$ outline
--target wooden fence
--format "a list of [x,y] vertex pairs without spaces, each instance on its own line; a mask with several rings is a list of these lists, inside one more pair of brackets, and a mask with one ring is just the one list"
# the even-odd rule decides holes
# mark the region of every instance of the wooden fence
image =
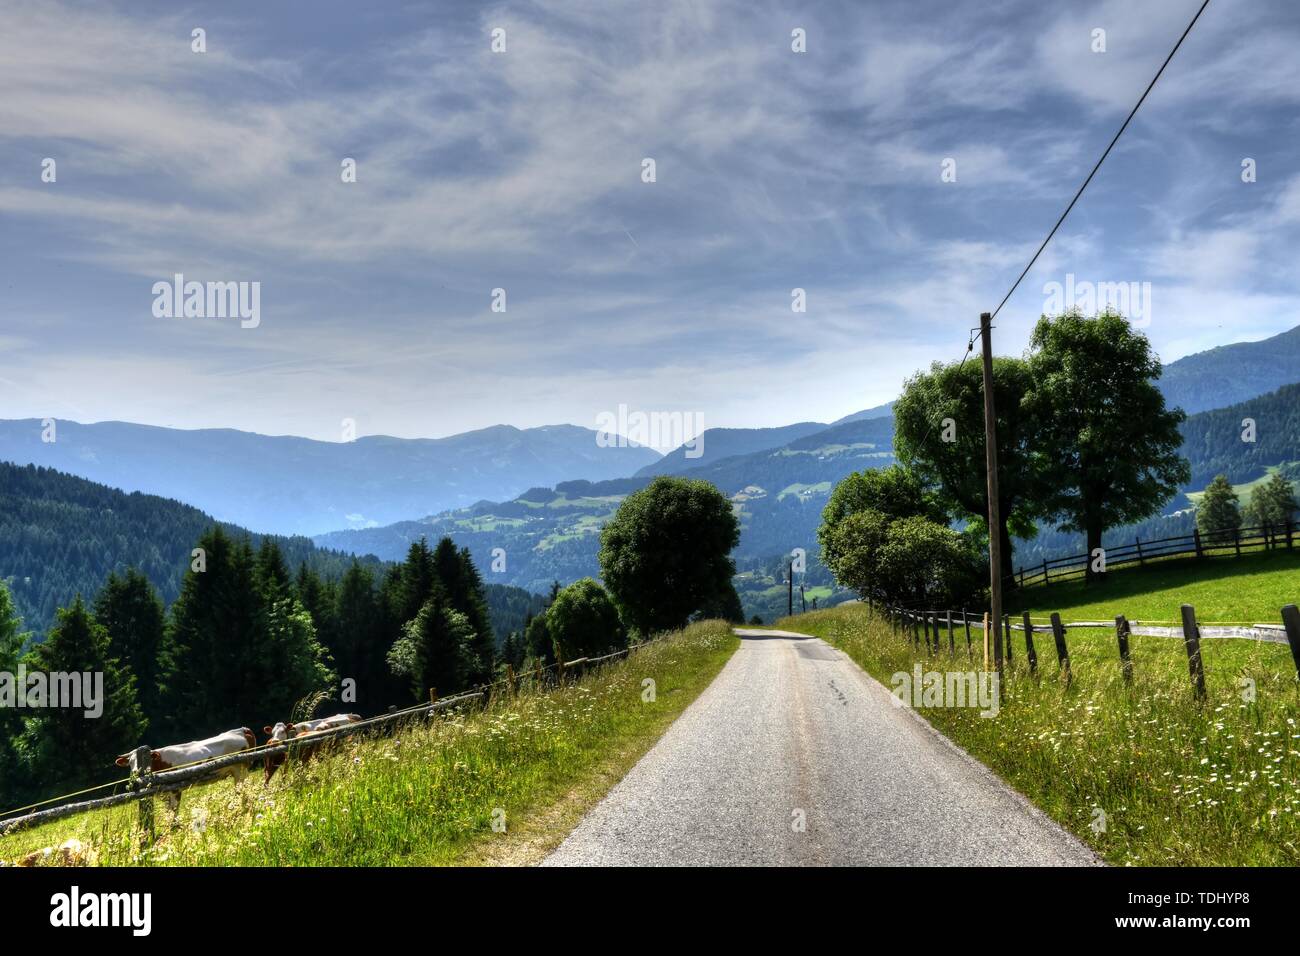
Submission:
[[[1300,534],[1292,521],[1283,526],[1265,525],[1202,535],[1199,529],[1188,535],[1142,541],[1138,536],[1133,544],[1103,548],[1106,570],[1177,557],[1203,557],[1228,554],[1236,555],[1278,549],[1292,549]],[[1044,560],[1040,565],[1020,568],[1004,580],[1019,586],[1044,584],[1083,577],[1094,557],[1086,553]]]
[[[1288,644],[1300,681],[1300,611],[1294,603],[1281,608],[1281,623],[1202,625],[1197,622],[1194,606],[1185,604],[1181,608],[1181,624],[1174,626],[1164,622],[1145,624],[1119,615],[1112,621],[1083,621],[1063,622],[1059,613],[1053,612],[1047,624],[1034,623],[1027,611],[1017,623],[1009,614],[1003,616],[1004,652],[1008,664],[1014,659],[1013,632],[1020,631],[1025,637],[1024,650],[1031,674],[1037,674],[1038,661],[1034,633],[1051,633],[1055,648],[1059,672],[1069,684],[1072,678],[1066,634],[1073,629],[1111,629],[1115,631],[1124,681],[1132,682],[1133,666],[1128,639],[1134,635],[1182,638],[1188,655],[1189,674],[1196,698],[1203,699],[1207,696],[1200,642],[1207,639],[1247,639]],[[914,645],[919,648],[923,640],[929,654],[942,652],[945,635],[949,654],[956,655],[958,633],[963,634],[969,657],[974,657],[972,629],[979,629],[983,641],[989,614],[977,618],[965,610],[920,610],[882,604],[880,608],[898,632],[911,634]]]
[[[455,696],[438,699],[432,690],[430,701],[310,735],[307,739],[264,744],[242,751],[155,773],[145,771],[126,779],[81,792],[125,785],[128,791],[88,800],[64,803],[0,821],[0,836],[25,828],[89,811],[139,801],[141,832],[152,839],[152,799],[157,796],[185,789],[195,784],[215,778],[232,766],[261,763],[268,756],[287,754],[304,747],[314,747],[325,741],[366,732],[389,730],[421,718],[428,718],[443,710],[478,701],[486,701],[497,687],[506,687],[511,694],[518,691],[526,681],[537,687],[568,680],[582,675],[590,668],[628,655],[634,650],[660,639],[656,638],[598,657],[562,661],[544,667],[538,664],[534,669],[517,674],[509,667],[505,679],[475,688]],[[48,799],[32,806],[56,803],[78,794]]]

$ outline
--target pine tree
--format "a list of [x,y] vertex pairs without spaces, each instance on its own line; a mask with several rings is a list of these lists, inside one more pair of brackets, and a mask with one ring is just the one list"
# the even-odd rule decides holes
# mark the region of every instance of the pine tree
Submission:
[[135,678],[129,668],[111,656],[109,634],[96,622],[79,595],[70,608],[60,610],[48,637],[28,655],[27,666],[31,672],[102,675],[102,711],[95,717],[86,716],[87,708],[47,707],[26,719],[20,746],[29,765],[30,775],[50,792],[114,776],[114,758],[140,743],[146,721],[137,701]]
[[1212,541],[1232,538],[1233,534],[1241,528],[1242,519],[1238,506],[1238,496],[1225,476],[1217,475],[1204,491],[1196,509],[1197,526],[1200,532]]
[[389,651],[388,660],[393,673],[408,680],[414,697],[421,700],[432,688],[439,696],[446,697],[466,688],[474,669],[478,664],[473,645],[475,633],[467,617],[451,607],[440,585],[413,619],[405,627],[402,634]]
[[467,679],[472,683],[486,682],[492,673],[495,655],[495,642],[482,581],[467,549],[457,550],[451,538],[443,537],[433,553],[434,566],[451,607],[465,616],[474,633],[471,645],[473,660]]
[[374,588],[374,576],[370,570],[355,559],[334,590],[334,602],[332,614],[333,642],[330,648],[339,679],[355,681],[356,698],[346,703],[354,703],[364,712],[374,712],[398,700],[400,695],[387,666],[386,653],[395,637],[384,640],[384,615]]
[[257,553],[255,572],[258,586],[266,593],[276,599],[283,597],[292,592],[292,586],[287,565],[279,545],[272,537],[264,537]]
[[188,571],[171,615],[162,665],[166,736],[203,736],[236,727],[286,719],[299,699],[331,687],[334,677],[310,616],[294,594],[278,546],[264,546],[255,558],[247,537],[236,544],[218,527],[211,528],[198,542],[205,555],[205,568]]
[[336,583],[325,580],[304,562],[300,564],[295,583],[295,592],[300,602],[311,616],[317,639],[338,666],[341,661],[340,636],[337,632],[335,613],[336,595]]
[[[15,746],[17,737],[21,730],[20,710],[10,708],[0,708],[0,807],[8,807],[27,794],[29,790],[19,785],[24,776],[18,772],[18,758]],[[0,672],[12,674],[16,673],[28,635],[21,630],[21,622],[6,584],[0,578]]]
[[162,601],[144,574],[132,567],[122,577],[112,572],[95,600],[94,613],[96,621],[108,633],[111,655],[125,663],[136,677],[139,703],[152,728],[159,713],[159,656],[163,646],[165,633],[165,615]]
[[164,738],[183,740],[227,730],[253,720],[261,710],[261,689],[247,676],[263,649],[259,645],[258,620],[264,601],[255,584],[252,553],[247,541],[235,543],[216,525],[200,538],[197,546],[203,554],[201,570],[192,566],[184,578],[180,595],[172,607],[161,668],[164,718],[160,733]]

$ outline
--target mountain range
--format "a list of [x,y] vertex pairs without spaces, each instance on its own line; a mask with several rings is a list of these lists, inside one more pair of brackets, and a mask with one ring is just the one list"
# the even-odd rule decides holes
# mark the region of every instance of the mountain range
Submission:
[[438,439],[406,439],[383,436],[361,437],[349,442],[326,442],[291,436],[267,436],[228,429],[182,430],[118,422],[87,424],[58,420],[51,441],[42,440],[48,433],[40,419],[0,421],[0,460],[50,467],[118,488],[177,498],[222,520],[267,533],[311,535],[342,528],[382,524],[463,506],[485,498],[510,498],[533,486],[577,478],[595,480],[625,476],[660,459],[660,454],[644,446],[604,447],[597,444],[595,431],[568,424],[524,429],[501,425]]
[[[471,550],[487,581],[543,593],[553,579],[565,582],[597,573],[598,531],[625,496],[662,473],[709,480],[728,495],[742,523],[737,582],[748,611],[785,600],[778,582],[783,555],[800,546],[810,554],[807,581],[822,587],[830,578],[816,560],[815,530],[833,484],[852,471],[892,463],[892,403],[847,415],[833,423],[802,422],[777,428],[709,428],[699,443],[661,455],[651,449],[598,445],[595,431],[570,425],[526,429],[498,426],[441,439],[362,438],[345,444],[265,436],[223,429],[187,431],[111,422],[89,425],[58,421],[55,442],[43,442],[40,420],[0,421],[0,459],[44,465],[130,491],[158,492],[196,506],[182,542],[187,548],[196,522],[218,520],[272,534],[310,534],[317,548],[397,560],[413,540],[447,534]],[[1193,412],[1183,431],[1194,478],[1184,491],[1196,491],[1218,472],[1241,484],[1300,459],[1300,384],[1300,331],[1299,327],[1263,341],[1225,346],[1167,364],[1160,383],[1168,402]],[[1035,541],[1017,542],[1018,563],[1067,546],[1066,537],[1046,529]],[[23,595],[28,611],[45,618],[54,604],[67,600],[46,575],[43,593]],[[0,577],[15,573],[13,540],[0,540]],[[111,509],[78,512],[88,528],[116,520]],[[1241,421],[1249,416],[1258,422],[1257,442],[1240,441]],[[20,531],[26,536],[49,534],[40,513]],[[158,563],[160,552],[124,557],[128,563]],[[107,551],[125,536],[96,536]],[[497,547],[505,552],[505,567],[492,560]],[[1169,511],[1189,506],[1181,494]]]

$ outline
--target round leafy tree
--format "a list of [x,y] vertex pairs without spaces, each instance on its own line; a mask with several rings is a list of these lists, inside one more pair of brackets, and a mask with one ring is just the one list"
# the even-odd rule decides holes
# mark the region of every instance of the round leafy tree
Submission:
[[562,589],[546,612],[546,626],[559,654],[566,660],[587,656],[596,656],[626,645],[626,634],[614,603],[600,583],[589,577],[573,583]]
[[728,554],[739,542],[739,525],[728,499],[707,481],[660,476],[643,489],[629,495],[602,532],[600,555],[601,574],[625,621],[643,635],[683,627],[695,612],[714,605],[730,586],[735,567]]

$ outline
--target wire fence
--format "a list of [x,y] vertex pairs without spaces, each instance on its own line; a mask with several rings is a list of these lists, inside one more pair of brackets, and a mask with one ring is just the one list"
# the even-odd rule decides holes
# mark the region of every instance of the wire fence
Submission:
[[[658,636],[598,657],[585,657],[543,665],[538,661],[534,667],[516,673],[509,665],[506,677],[491,683],[479,685],[447,698],[435,699],[432,690],[430,701],[384,713],[339,727],[312,733],[309,737],[281,742],[272,740],[231,754],[198,760],[157,772],[142,771],[124,778],[40,801],[0,813],[0,836],[91,810],[110,808],[135,801],[151,801],[153,797],[182,790],[196,783],[215,778],[232,767],[264,761],[268,757],[316,747],[324,742],[392,727],[476,701],[487,702],[498,688],[507,688],[512,695],[528,688],[539,689],[562,683],[572,675],[580,676],[591,668],[630,655],[633,651],[664,639]],[[73,801],[77,797],[100,790],[125,787],[126,791],[84,801]]]
[[[1285,525],[1263,525],[1202,534],[1197,528],[1192,534],[1143,541],[1137,536],[1133,544],[1101,549],[1105,569],[1145,564],[1171,558],[1240,555],[1281,549],[1292,550],[1297,536],[1295,524],[1289,520]],[[1085,577],[1099,555],[1085,553],[1043,560],[1039,566],[1021,568],[1003,580],[1021,586],[1046,584]]]

